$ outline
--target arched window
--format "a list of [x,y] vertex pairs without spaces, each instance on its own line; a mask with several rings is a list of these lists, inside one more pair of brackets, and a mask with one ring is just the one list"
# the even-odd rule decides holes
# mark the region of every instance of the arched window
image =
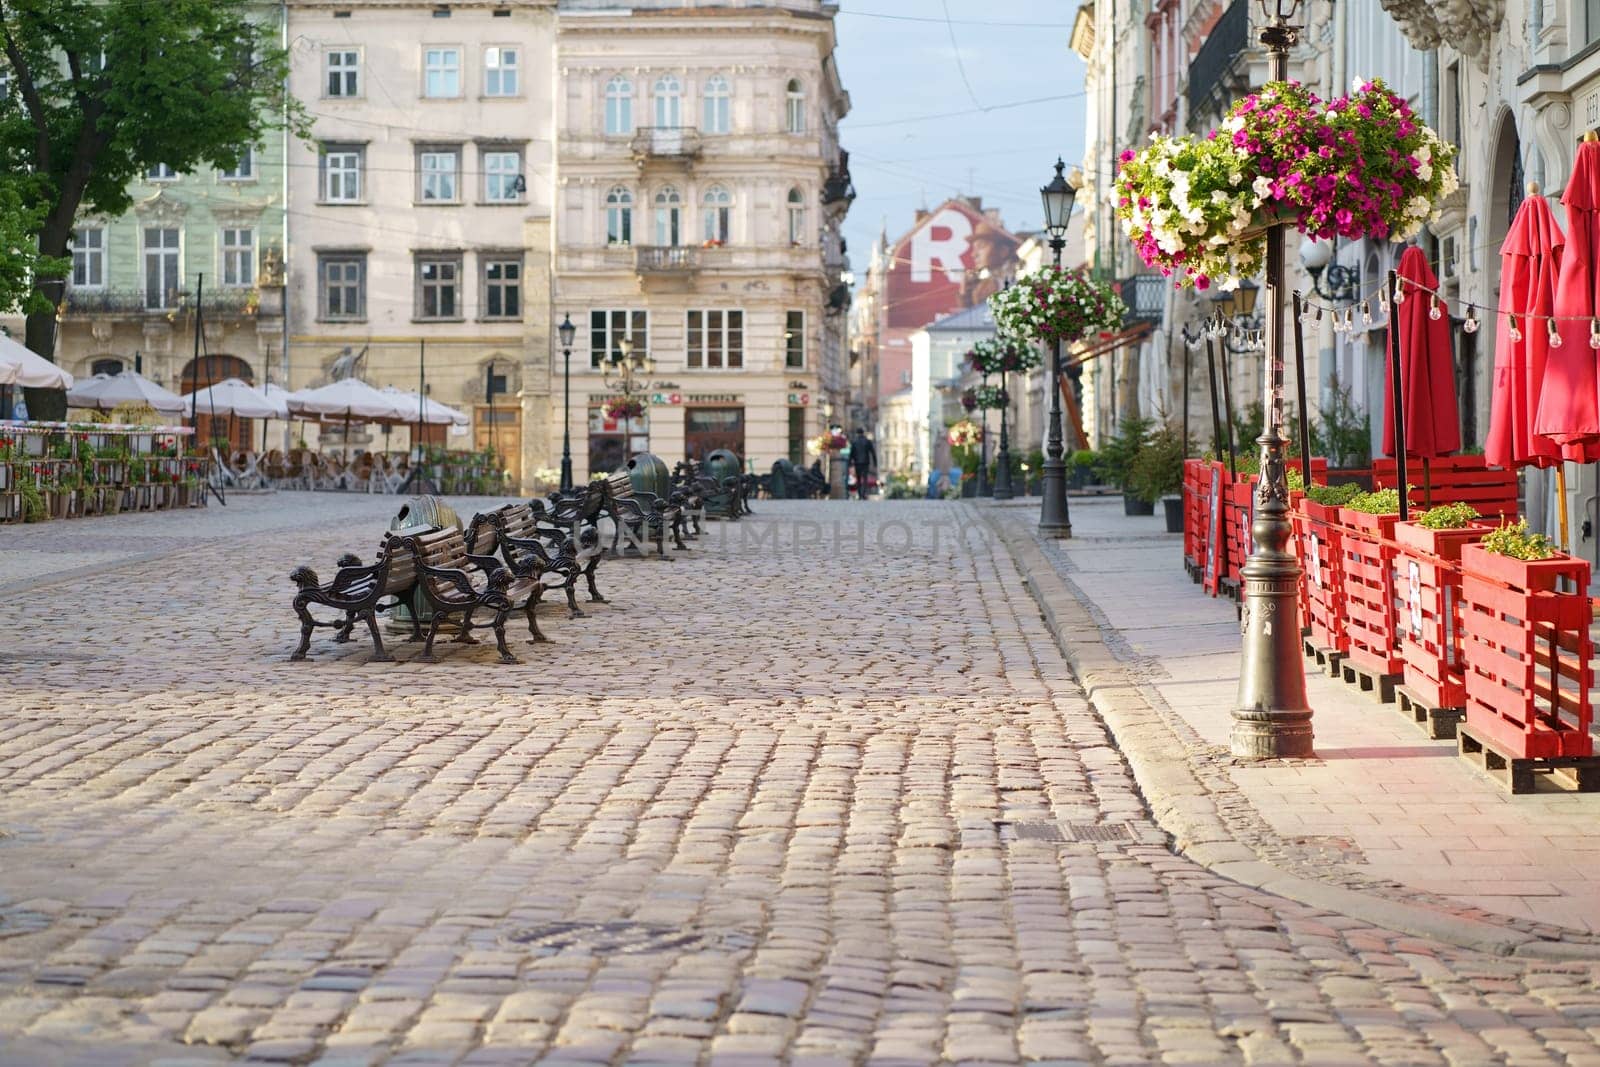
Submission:
[[90,375],[96,375],[100,374],[115,375],[121,373],[124,369],[124,363],[121,359],[111,358],[102,358],[92,361],[90,368]]
[[804,87],[798,79],[792,79],[787,84],[786,105],[787,131],[792,134],[803,134],[806,130],[806,100]]
[[681,197],[674,186],[663,186],[654,196],[655,214],[655,245],[667,247],[679,246],[681,237],[680,223],[681,213]]
[[702,195],[703,215],[703,238],[707,243],[726,244],[730,240],[732,196],[726,188],[720,185],[711,185]]
[[681,84],[676,76],[669,74],[664,74],[656,81],[654,89],[655,126],[662,128],[676,129],[681,126],[681,115],[682,95]]
[[787,197],[789,241],[794,245],[798,245],[804,242],[806,229],[804,197],[800,189],[797,187],[790,190]]
[[615,186],[606,195],[606,209],[607,241],[609,245],[631,245],[633,198],[631,191],[621,186]]
[[719,74],[708,79],[704,87],[702,132],[710,134],[728,134],[731,128],[731,86],[726,78]]
[[634,123],[632,111],[633,95],[633,84],[628,78],[619,75],[610,79],[605,88],[605,132],[609,135],[628,135],[634,131]]

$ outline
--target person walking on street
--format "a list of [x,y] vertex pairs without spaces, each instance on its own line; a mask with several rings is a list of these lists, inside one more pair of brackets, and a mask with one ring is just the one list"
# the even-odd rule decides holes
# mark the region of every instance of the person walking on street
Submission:
[[849,456],[855,471],[858,499],[866,500],[869,474],[876,465],[877,457],[874,443],[866,436],[864,429],[857,427],[851,444]]

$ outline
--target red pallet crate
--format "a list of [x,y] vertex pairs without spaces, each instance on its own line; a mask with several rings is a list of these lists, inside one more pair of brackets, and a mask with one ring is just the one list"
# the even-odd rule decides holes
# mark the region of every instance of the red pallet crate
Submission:
[[1587,595],[1590,567],[1587,561],[1562,554],[1544,561],[1522,561],[1489,552],[1479,544],[1462,547],[1462,646],[1466,700],[1466,726],[1476,737],[1501,749],[1512,758],[1531,759],[1592,756],[1590,687],[1593,683],[1590,602]]
[[1210,464],[1200,459],[1185,459],[1183,477],[1184,530],[1183,536],[1185,568],[1197,580],[1205,559],[1205,531],[1210,489]]
[[1240,595],[1242,581],[1241,572],[1242,565],[1252,552],[1254,543],[1252,530],[1254,519],[1256,475],[1240,473],[1228,488],[1227,503],[1228,569],[1224,586],[1232,591],[1235,598]]
[[1377,675],[1400,675],[1402,662],[1397,646],[1395,591],[1393,576],[1395,548],[1392,536],[1398,515],[1376,515],[1340,508],[1341,535],[1341,558],[1343,567],[1345,619],[1348,638],[1347,661]]
[[1309,616],[1310,639],[1315,647],[1343,654],[1348,650],[1348,636],[1345,626],[1344,587],[1339,508],[1304,499],[1298,505],[1303,516],[1302,537],[1297,546],[1297,554],[1305,571]]
[[[1408,502],[1413,513],[1446,503],[1469,503],[1487,518],[1517,517],[1518,480],[1515,470],[1488,466],[1481,454],[1446,457],[1429,461],[1425,478],[1421,460],[1407,459],[1407,479],[1412,487]],[[1396,488],[1398,484],[1397,469],[1394,459],[1381,458],[1374,461],[1373,482],[1375,489]]]
[[1394,537],[1397,547],[1395,570],[1400,611],[1399,629],[1405,686],[1420,700],[1437,709],[1464,708],[1465,698],[1460,620],[1461,548],[1481,539],[1494,526],[1485,522],[1458,529],[1432,530],[1407,521],[1395,524]]
[[1202,588],[1210,596],[1218,596],[1227,568],[1227,549],[1225,500],[1230,479],[1223,463],[1214,461],[1207,465],[1204,499],[1206,509],[1202,516],[1203,531]]

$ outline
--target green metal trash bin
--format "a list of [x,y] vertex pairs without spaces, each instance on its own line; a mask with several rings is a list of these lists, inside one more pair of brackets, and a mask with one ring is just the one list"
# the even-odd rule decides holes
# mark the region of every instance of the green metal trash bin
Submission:
[[625,464],[630,481],[635,492],[648,493],[664,500],[668,499],[671,489],[671,473],[664,461],[653,453],[638,453]]

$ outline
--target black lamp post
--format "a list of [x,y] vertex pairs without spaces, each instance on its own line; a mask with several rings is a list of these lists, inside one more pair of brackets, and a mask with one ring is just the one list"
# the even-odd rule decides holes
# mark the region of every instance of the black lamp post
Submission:
[[570,314],[566,314],[558,329],[558,333],[564,356],[564,423],[562,456],[560,468],[560,490],[564,492],[571,491],[574,487],[570,434],[570,364],[571,352],[577,330],[570,320]]
[[1012,474],[1012,464],[1009,443],[1008,420],[1010,401],[1008,386],[1009,382],[1009,374],[1005,368],[1011,359],[1009,352],[1006,357],[1007,363],[1002,363],[1000,378],[1001,415],[1000,420],[1000,439],[997,457],[997,471],[993,493],[995,500],[1010,500],[1016,495]]
[[[1043,466],[1043,494],[1039,531],[1044,537],[1071,538],[1071,525],[1067,502],[1062,423],[1062,341],[1058,338],[1054,341],[1051,374],[1051,403],[1048,420],[1046,456]],[[1068,223],[1081,178],[1076,171],[1070,180],[1064,175],[1064,163],[1058,158],[1053,179],[1041,189],[1044,214],[1044,227],[1048,235],[1055,268],[1060,270]]]
[[[990,495],[993,491],[988,474],[988,409],[985,405],[979,407],[981,423],[980,448],[980,459],[977,494],[981,497]],[[985,399],[987,399],[989,372],[986,366],[981,369],[981,377]]]
[[[1287,547],[1291,536],[1282,407],[1285,328],[1285,223],[1273,222],[1266,231],[1265,385],[1263,434],[1260,438],[1260,476],[1254,497],[1253,548],[1241,570],[1243,597],[1241,618],[1242,664],[1230,746],[1234,756],[1251,759],[1309,757],[1313,752],[1312,712],[1307,702],[1297,601],[1300,567]],[[1266,20],[1259,37],[1271,60],[1271,80],[1287,81],[1289,49],[1299,42],[1300,28],[1290,23],[1300,8],[1300,0],[1258,0]]]
[[1334,248],[1332,243],[1308,238],[1301,242],[1299,253],[1300,258],[1311,279],[1313,292],[1327,300],[1339,303],[1354,303],[1360,279],[1359,270],[1334,261]]

